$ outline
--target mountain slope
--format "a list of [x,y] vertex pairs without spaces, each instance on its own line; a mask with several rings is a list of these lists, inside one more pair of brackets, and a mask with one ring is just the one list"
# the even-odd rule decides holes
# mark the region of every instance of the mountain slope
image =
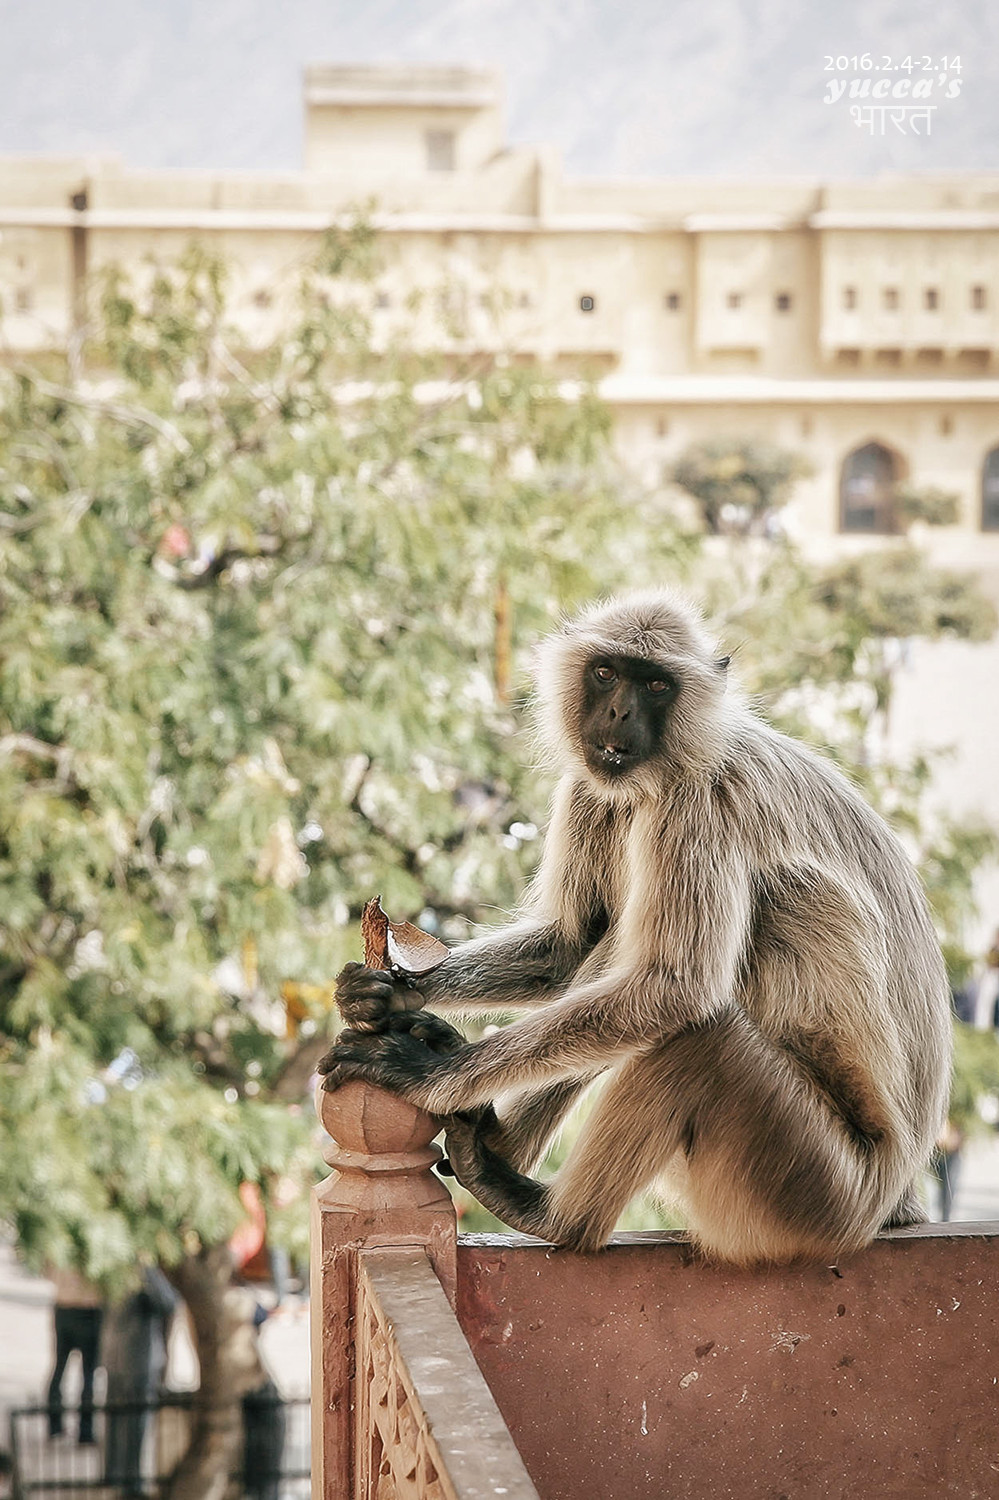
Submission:
[[[848,0],[836,7],[779,0],[640,0],[547,0],[293,0],[282,10],[261,0],[107,0],[88,8],[72,0],[3,0],[0,4],[0,151],[117,151],[132,165],[295,169],[301,160],[301,68],[310,61],[486,62],[506,71],[512,140],[557,142],[572,173],[637,175],[779,173],[837,176],[896,170],[980,169],[999,166],[999,8],[977,0],[953,0],[947,8],[927,0]],[[890,133],[873,139],[850,119],[848,100],[825,106],[824,56],[865,52],[876,56],[962,56],[961,97],[938,102],[930,138]]]

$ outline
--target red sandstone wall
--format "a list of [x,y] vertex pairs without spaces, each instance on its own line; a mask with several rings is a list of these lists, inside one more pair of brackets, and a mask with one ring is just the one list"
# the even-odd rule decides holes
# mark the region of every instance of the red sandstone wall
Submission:
[[459,1319],[543,1500],[933,1500],[952,1495],[974,1500],[999,1498],[999,1226],[959,1226],[900,1233],[833,1267],[811,1266],[750,1273],[692,1263],[686,1245],[668,1236],[623,1236],[601,1254],[582,1258],[514,1237],[465,1237],[459,1244]]

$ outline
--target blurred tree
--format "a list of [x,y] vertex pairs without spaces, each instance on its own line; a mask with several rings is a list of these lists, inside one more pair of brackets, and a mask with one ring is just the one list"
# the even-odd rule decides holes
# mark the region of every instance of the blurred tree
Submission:
[[203,1381],[194,1440],[171,1494],[201,1500],[222,1494],[239,1434],[239,1394],[259,1378],[226,1295],[241,1183],[306,1185],[319,1162],[305,1087],[327,1039],[330,976],[359,949],[353,924],[370,894],[454,938],[520,894],[544,808],[543,784],[518,741],[519,708],[507,701],[512,659],[553,620],[556,607],[634,577],[639,554],[648,568],[681,558],[686,546],[664,510],[640,539],[607,446],[608,416],[585,387],[570,404],[534,372],[492,364],[459,372],[375,342],[365,313],[373,244],[363,225],[330,236],[300,280],[286,338],[248,354],[227,324],[225,270],[195,249],[179,265],[104,281],[83,361],[59,377],[25,366],[0,374],[0,841],[0,1206],[29,1262],[72,1262],[120,1294],[143,1256],[166,1265],[193,1310]]
[[972,1026],[955,1021],[955,1079],[950,1102],[950,1119],[963,1139],[981,1133],[989,1128],[982,1111],[983,1100],[990,1100],[992,1120],[999,1100],[999,1044],[995,1032],[977,1030]]
[[722,436],[689,446],[670,468],[669,477],[695,500],[707,533],[744,536],[766,534],[773,526],[778,512],[789,500],[796,482],[812,471],[801,455],[754,439]]
[[953,525],[958,519],[960,511],[960,496],[956,493],[943,490],[935,486],[918,487],[907,485],[897,487],[895,494],[896,512],[905,530],[914,522],[921,522],[930,526],[942,526]]

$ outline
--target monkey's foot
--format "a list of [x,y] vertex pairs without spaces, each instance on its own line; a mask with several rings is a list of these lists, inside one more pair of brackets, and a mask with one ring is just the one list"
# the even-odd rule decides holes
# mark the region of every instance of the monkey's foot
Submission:
[[470,1116],[454,1115],[449,1118],[445,1134],[445,1150],[453,1175],[489,1212],[517,1231],[546,1238],[552,1238],[547,1187],[517,1172],[485,1143],[484,1135],[499,1125],[491,1106],[485,1106],[491,1118],[481,1130]]

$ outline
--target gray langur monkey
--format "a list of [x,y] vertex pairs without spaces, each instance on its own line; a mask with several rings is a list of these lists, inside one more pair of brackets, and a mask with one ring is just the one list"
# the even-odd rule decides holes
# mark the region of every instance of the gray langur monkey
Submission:
[[[438,970],[406,993],[388,974],[349,964],[338,980],[338,1001],[349,1026],[321,1064],[329,1088],[356,1077],[376,1082],[447,1119],[446,1147],[455,1176],[490,1210],[513,1227],[583,1251],[601,1246],[630,1197],[650,1186],[682,1206],[694,1241],[709,1255],[742,1264],[835,1255],[863,1246],[880,1229],[923,1219],[914,1186],[944,1119],[950,1064],[949,995],[941,955],[916,874],[894,835],[832,764],[757,719],[727,688],[727,660],[718,658],[695,611],[672,593],[652,593],[590,608],[541,646],[538,687],[544,732],[563,768],[538,874],[521,917],[506,929],[456,948]],[[529,1176],[559,1120],[588,1083],[605,1071],[609,1078],[562,1170],[546,1185]],[[400,1011],[425,1004],[464,1014],[526,1009],[529,1015],[478,1042],[468,1042],[432,1013],[418,1012],[395,1028]]]

